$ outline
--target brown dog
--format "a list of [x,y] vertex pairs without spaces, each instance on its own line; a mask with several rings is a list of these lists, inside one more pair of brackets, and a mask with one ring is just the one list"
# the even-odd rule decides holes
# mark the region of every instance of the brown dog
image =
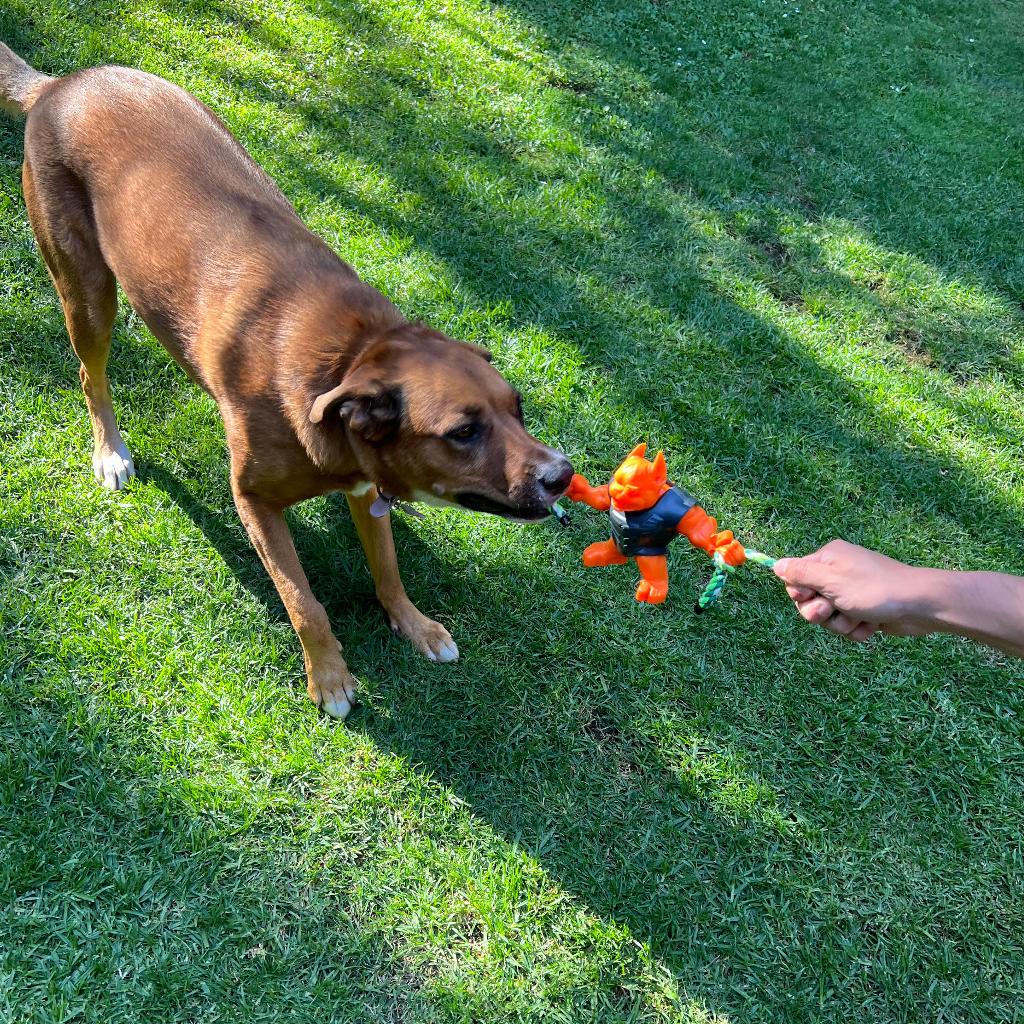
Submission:
[[106,486],[117,490],[135,471],[117,425],[106,374],[119,281],[131,305],[189,376],[217,401],[227,431],[233,499],[255,547],[274,581],[304,648],[309,697],[331,715],[344,719],[354,699],[355,681],[299,563],[282,510],[309,497],[344,491],[382,603],[397,630],[428,658],[442,662],[457,659],[458,650],[446,628],[422,615],[407,597],[398,571],[389,517],[370,514],[378,491],[409,500],[456,505],[527,521],[540,519],[571,482],[572,469],[566,457],[535,440],[524,430],[519,396],[490,364],[487,351],[407,320],[391,302],[364,282],[304,225],[285,197],[209,109],[178,87],[148,74],[118,67],[90,68],[57,80],[41,75],[0,43],[0,100],[10,113],[26,113],[23,191],[33,231],[62,301],[94,432],[93,472]]

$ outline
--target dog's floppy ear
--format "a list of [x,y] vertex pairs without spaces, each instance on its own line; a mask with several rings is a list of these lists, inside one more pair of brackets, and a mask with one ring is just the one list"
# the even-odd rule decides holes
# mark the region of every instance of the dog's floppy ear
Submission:
[[357,370],[334,388],[316,398],[309,413],[310,422],[319,423],[337,406],[341,417],[352,431],[368,442],[374,443],[384,441],[394,433],[400,421],[402,405],[400,388],[388,385]]
[[349,385],[343,382],[327,392],[318,396],[313,403],[308,417],[312,423],[320,423],[328,410],[342,400]]
[[456,343],[463,346],[489,363],[493,361],[493,354],[486,347],[473,343],[461,341],[457,341]]

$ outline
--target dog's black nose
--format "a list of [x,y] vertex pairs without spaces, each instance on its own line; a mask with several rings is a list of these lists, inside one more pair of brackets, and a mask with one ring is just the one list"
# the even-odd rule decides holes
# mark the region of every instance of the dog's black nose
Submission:
[[573,469],[571,463],[563,457],[543,469],[539,479],[540,486],[551,494],[560,496],[568,488],[573,476]]

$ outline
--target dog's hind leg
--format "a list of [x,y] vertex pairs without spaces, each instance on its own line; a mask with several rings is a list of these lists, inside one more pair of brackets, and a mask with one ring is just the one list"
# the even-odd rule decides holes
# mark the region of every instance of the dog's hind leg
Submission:
[[23,172],[24,193],[30,222],[63,306],[69,338],[81,362],[80,377],[91,421],[94,443],[92,462],[95,477],[105,486],[116,491],[135,475],[134,464],[118,428],[106,373],[117,306],[116,280],[103,258],[88,198],[76,180],[61,167],[47,167],[46,182],[37,181],[27,158]]

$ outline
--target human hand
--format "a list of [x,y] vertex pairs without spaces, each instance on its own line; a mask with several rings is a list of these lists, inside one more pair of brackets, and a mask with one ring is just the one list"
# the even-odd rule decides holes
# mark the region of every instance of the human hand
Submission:
[[775,562],[774,571],[787,585],[787,591],[804,619],[855,641],[865,641],[878,630],[895,635],[924,635],[935,630],[936,625],[924,611],[927,575],[936,571],[914,568],[870,550],[841,540],[834,540],[816,552],[803,558],[784,558]]

